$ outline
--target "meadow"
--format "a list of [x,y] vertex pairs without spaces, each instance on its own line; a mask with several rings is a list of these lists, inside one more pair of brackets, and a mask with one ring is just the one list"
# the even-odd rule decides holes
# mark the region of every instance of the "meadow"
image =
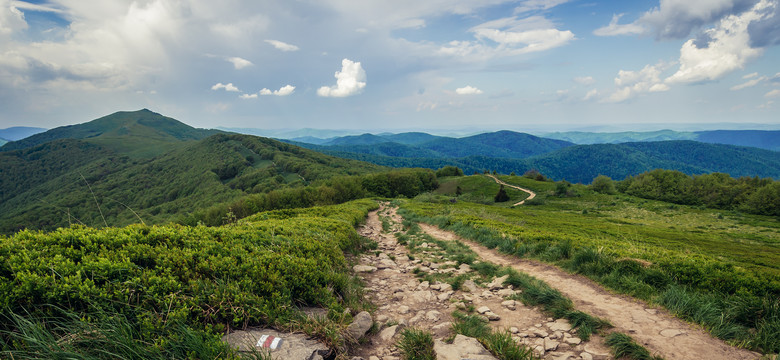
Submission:
[[[586,186],[535,180],[514,176],[499,176],[505,182],[534,190],[539,196],[527,205],[516,207],[486,205],[465,201],[450,202],[451,195],[423,195],[402,204],[403,215],[409,219],[434,224],[506,253],[534,258],[553,263],[572,272],[583,274],[614,290],[665,306],[680,317],[702,325],[715,335],[736,345],[768,353],[780,352],[780,226],[777,218],[673,204],[620,194],[613,195],[597,193]],[[464,189],[479,181],[472,178],[485,176],[470,176],[449,181]]]

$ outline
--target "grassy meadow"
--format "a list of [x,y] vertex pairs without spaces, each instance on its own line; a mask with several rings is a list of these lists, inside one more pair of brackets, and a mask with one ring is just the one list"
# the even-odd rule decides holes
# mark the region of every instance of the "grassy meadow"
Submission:
[[[665,306],[683,318],[703,325],[715,335],[737,345],[769,353],[780,352],[780,252],[780,222],[777,218],[678,205],[623,195],[609,195],[597,193],[582,185],[537,181],[522,177],[500,176],[503,181],[536,191],[538,196],[528,205],[517,207],[493,206],[465,201],[451,202],[449,196],[424,195],[402,204],[403,214],[409,218],[438,225],[507,253],[535,258],[554,263],[570,271],[584,274],[612,289]],[[466,189],[481,181],[493,181],[483,176],[469,176],[441,182]],[[490,195],[486,189],[480,196]],[[470,198],[460,195],[462,201]]]

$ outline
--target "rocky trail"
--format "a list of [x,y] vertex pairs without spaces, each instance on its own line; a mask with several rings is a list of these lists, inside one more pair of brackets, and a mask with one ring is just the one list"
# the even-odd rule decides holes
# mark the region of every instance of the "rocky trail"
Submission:
[[[361,235],[375,240],[378,244],[377,251],[362,255],[353,269],[365,281],[367,298],[378,306],[373,318],[379,325],[378,331],[367,339],[363,345],[351,352],[352,360],[391,360],[400,359],[401,355],[396,345],[401,330],[406,327],[421,329],[433,334],[438,359],[469,359],[478,360],[496,359],[474,339],[458,335],[452,344],[447,344],[442,340],[452,336],[452,313],[456,310],[463,310],[470,307],[489,320],[490,326],[495,329],[510,331],[516,341],[530,347],[540,359],[571,360],[612,359],[608,349],[603,343],[603,339],[595,335],[588,341],[581,340],[566,319],[552,319],[534,307],[528,307],[517,301],[505,299],[516,292],[510,285],[504,286],[501,278],[482,281],[466,280],[458,291],[446,283],[421,281],[417,274],[475,275],[475,280],[479,275],[468,265],[453,261],[433,242],[424,242],[416,246],[414,253],[398,241],[395,234],[404,232],[400,217],[395,213],[395,209],[384,204],[380,209],[369,214],[366,224],[357,229]],[[380,216],[385,219],[385,231]],[[475,262],[488,260],[484,258]],[[451,241],[455,239],[444,237]]]
[[507,266],[542,280],[572,300],[576,309],[607,320],[615,326],[615,330],[629,335],[651,352],[667,359],[718,360],[757,359],[761,354],[730,346],[710,335],[701,328],[676,318],[663,309],[659,309],[636,299],[611,293],[599,285],[584,277],[567,273],[554,266],[531,260],[509,256],[462,238],[451,232],[442,230],[432,225],[420,224],[422,230],[435,238],[452,241],[460,241],[466,244],[484,260],[500,265]]

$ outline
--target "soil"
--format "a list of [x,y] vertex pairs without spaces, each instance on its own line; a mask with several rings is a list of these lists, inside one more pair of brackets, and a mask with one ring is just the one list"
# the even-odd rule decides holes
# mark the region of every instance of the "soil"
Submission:
[[496,183],[512,188],[528,193],[529,195],[527,198],[521,201],[514,204],[513,205],[513,206],[517,206],[522,205],[527,201],[535,198],[536,197],[536,193],[528,189],[523,188],[518,186],[512,185],[500,180],[494,176],[489,174],[485,174],[489,177],[493,179]]

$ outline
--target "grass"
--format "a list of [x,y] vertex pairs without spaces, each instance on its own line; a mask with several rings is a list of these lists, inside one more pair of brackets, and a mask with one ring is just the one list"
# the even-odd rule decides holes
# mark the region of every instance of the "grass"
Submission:
[[612,333],[606,337],[605,341],[608,346],[610,346],[612,352],[616,359],[639,360],[663,360],[662,357],[651,355],[648,350],[638,344],[628,335],[621,333]]
[[464,237],[511,255],[536,258],[589,277],[614,290],[665,306],[681,317],[701,324],[717,336],[733,344],[770,354],[780,352],[780,244],[779,221],[770,217],[749,215],[720,210],[710,210],[635,198],[630,196],[597,194],[580,185],[574,185],[570,188],[575,197],[559,197],[554,195],[555,183],[538,182],[520,177],[501,177],[504,181],[535,190],[545,201],[544,205],[519,207],[513,209],[462,202],[453,204],[410,201],[403,204],[400,213],[409,220],[429,223],[455,232]]
[[403,360],[436,360],[436,354],[433,349],[434,342],[431,334],[423,330],[412,328],[407,328],[401,332],[399,341],[396,344],[401,354]]
[[458,334],[478,339],[488,350],[501,360],[526,360],[533,359],[533,355],[531,349],[519,344],[513,340],[511,334],[505,331],[498,331],[491,329],[485,320],[478,316],[465,314],[457,311],[452,314],[455,321],[453,325],[453,331]]
[[[445,195],[449,197],[458,197],[459,200],[483,204],[492,204],[504,207],[509,207],[518,202],[527,198],[529,194],[506,186],[505,190],[510,199],[506,202],[496,203],[493,198],[498,193],[500,186],[492,179],[482,175],[476,176],[454,177],[450,177],[443,179],[438,189],[432,193],[439,195]],[[461,187],[462,195],[456,195],[456,191],[457,187]]]

